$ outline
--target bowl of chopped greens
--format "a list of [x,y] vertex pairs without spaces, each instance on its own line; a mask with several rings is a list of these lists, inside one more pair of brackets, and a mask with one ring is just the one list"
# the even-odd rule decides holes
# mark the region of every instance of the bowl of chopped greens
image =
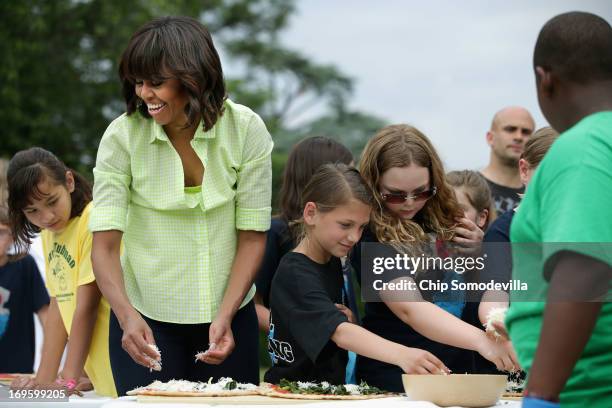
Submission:
[[507,379],[506,375],[464,374],[436,375],[413,375],[403,374],[402,379],[405,391],[409,398],[416,401],[428,401],[440,406],[488,407],[496,404],[506,387]]

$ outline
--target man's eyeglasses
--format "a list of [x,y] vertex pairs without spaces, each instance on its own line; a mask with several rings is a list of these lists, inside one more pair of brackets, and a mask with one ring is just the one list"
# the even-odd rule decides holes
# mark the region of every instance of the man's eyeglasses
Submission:
[[389,193],[381,193],[382,199],[386,202],[392,204],[399,204],[403,203],[409,199],[416,201],[425,201],[429,199],[435,195],[437,191],[436,187],[414,194],[409,194],[405,192]]

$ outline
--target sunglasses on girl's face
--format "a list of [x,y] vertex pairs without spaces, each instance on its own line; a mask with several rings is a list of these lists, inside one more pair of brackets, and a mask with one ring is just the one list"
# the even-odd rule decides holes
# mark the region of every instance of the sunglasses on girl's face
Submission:
[[416,201],[425,201],[429,199],[435,195],[437,191],[436,187],[414,194],[409,194],[405,192],[389,193],[381,193],[382,199],[386,202],[392,204],[399,204],[403,203],[409,199]]

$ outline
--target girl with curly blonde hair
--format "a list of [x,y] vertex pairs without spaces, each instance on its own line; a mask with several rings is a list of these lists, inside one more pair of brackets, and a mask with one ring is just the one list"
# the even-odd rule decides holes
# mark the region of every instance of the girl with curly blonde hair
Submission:
[[[366,145],[360,164],[360,173],[373,192],[376,206],[372,213],[369,228],[362,236],[361,242],[387,243],[395,250],[412,256],[430,248],[440,257],[448,257],[447,247],[451,244],[469,245],[482,241],[483,233],[473,221],[467,219],[446,179],[442,162],[428,138],[414,127],[402,124],[384,127]],[[422,348],[439,357],[452,371],[460,373],[473,371],[473,355],[469,350],[477,351],[502,369],[510,370],[517,366],[515,353],[509,341],[497,342],[488,338],[486,332],[460,320],[466,300],[456,291],[450,299],[439,291],[420,289],[409,293],[387,290],[376,291],[381,302],[368,302],[365,307],[364,328],[392,341],[408,346]],[[401,372],[392,365],[359,356],[357,363],[357,378],[391,391],[402,391]],[[357,245],[351,256],[353,266],[364,281],[373,271],[361,269],[361,246]],[[415,275],[407,274],[396,279],[409,280],[417,283],[424,278],[420,271]],[[454,271],[436,271],[441,278],[459,277]]]

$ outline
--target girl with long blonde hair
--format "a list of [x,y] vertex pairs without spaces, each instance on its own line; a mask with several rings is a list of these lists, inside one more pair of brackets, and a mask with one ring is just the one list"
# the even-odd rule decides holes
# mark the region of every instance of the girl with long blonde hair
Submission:
[[[442,162],[428,138],[415,128],[408,125],[392,125],[381,129],[366,145],[360,164],[360,173],[373,192],[376,207],[372,212],[369,228],[362,236],[361,242],[387,243],[395,250],[409,254],[419,253],[425,248],[433,247],[438,256],[447,257],[446,247],[450,244],[468,245],[480,242],[484,234],[474,222],[466,218],[451,188],[446,181]],[[381,302],[367,302],[362,326],[382,337],[407,346],[423,348],[437,356],[454,372],[470,372],[473,364],[472,350],[478,352],[502,369],[510,370],[518,366],[515,354],[510,342],[496,342],[488,338],[484,331],[462,321],[461,316],[465,302],[460,293],[453,293],[454,298],[445,298],[444,294],[434,291],[412,291],[410,295],[382,289],[378,292]],[[357,378],[391,391],[402,391],[400,371],[392,365],[359,356],[357,363]],[[361,270],[361,249],[358,244],[351,257],[356,271],[364,277],[374,271]],[[418,283],[419,273],[401,277]],[[443,278],[459,275],[452,271],[443,271]]]

